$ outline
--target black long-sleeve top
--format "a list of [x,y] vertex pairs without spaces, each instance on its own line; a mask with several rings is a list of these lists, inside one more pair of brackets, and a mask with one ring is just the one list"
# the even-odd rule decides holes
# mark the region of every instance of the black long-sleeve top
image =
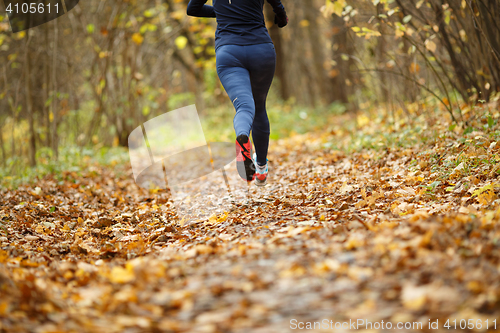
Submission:
[[[213,0],[213,6],[206,5],[207,0],[190,0],[187,10],[187,14],[191,16],[202,17],[215,17],[217,20],[217,28],[215,36],[215,43],[216,49],[222,45],[232,44],[233,45],[249,45],[272,42],[266,27],[263,12],[264,0]],[[286,15],[285,10],[280,0],[266,0],[271,4],[276,15]]]

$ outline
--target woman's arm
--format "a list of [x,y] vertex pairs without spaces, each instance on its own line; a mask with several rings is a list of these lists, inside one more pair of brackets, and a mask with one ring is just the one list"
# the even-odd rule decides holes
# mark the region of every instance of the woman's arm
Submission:
[[188,5],[187,10],[187,15],[191,16],[200,17],[211,17],[215,18],[216,17],[214,7],[212,6],[206,5],[204,4],[208,1],[206,0],[191,0]]
[[268,2],[273,8],[274,13],[279,16],[286,16],[286,12],[285,9],[280,0],[267,0]]
[[285,9],[280,0],[267,0],[271,5],[276,16],[275,17],[275,23],[281,28],[287,25],[288,21],[288,18]]

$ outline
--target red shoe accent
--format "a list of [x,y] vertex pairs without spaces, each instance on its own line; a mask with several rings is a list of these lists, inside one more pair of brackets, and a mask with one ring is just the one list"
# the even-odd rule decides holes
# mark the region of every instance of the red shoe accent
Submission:
[[244,161],[248,159],[251,159],[251,145],[249,141],[246,143],[242,144],[237,141],[236,142],[236,151],[237,157],[236,155],[237,161]]
[[239,135],[236,140],[236,151],[237,169],[239,174],[241,178],[247,181],[251,181],[255,179],[255,166],[251,157],[251,143],[247,135]]
[[256,173],[256,178],[260,180],[261,181],[265,181],[267,179],[267,175],[269,174],[265,173],[265,174]]

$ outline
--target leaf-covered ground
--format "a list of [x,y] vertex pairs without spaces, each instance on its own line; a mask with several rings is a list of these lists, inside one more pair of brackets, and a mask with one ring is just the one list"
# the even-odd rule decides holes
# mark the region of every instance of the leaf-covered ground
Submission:
[[[332,323],[362,320],[373,323],[372,331],[385,331],[374,323],[391,323],[393,331],[454,331],[454,325],[475,325],[470,331],[491,331],[500,328],[500,213],[497,197],[500,148],[488,133],[475,131],[459,138],[453,133],[410,148],[366,149],[350,154],[331,149],[332,141],[352,140],[345,134],[333,131],[321,134],[299,135],[272,144],[270,184],[264,189],[251,186],[251,199],[225,213],[194,223],[185,223],[177,217],[167,191],[144,191],[134,184],[130,168],[93,166],[83,173],[66,172],[59,181],[48,176],[33,185],[0,192],[0,332],[287,332],[311,322]],[[397,323],[411,323],[412,329],[396,329]],[[429,321],[439,323],[439,330],[429,328]],[[360,325],[356,331],[368,331],[371,327]],[[328,331],[317,326],[309,331]]]

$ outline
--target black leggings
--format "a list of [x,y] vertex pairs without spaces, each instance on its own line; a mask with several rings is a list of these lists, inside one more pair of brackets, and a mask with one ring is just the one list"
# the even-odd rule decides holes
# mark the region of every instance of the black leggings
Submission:
[[251,131],[257,157],[257,162],[263,166],[267,161],[270,127],[266,109],[266,100],[274,75],[276,63],[276,55],[273,43],[259,44],[242,46],[238,45],[221,45],[216,52],[216,65],[219,78],[234,106],[236,113],[233,122],[234,128],[237,136],[243,134],[249,136]]

